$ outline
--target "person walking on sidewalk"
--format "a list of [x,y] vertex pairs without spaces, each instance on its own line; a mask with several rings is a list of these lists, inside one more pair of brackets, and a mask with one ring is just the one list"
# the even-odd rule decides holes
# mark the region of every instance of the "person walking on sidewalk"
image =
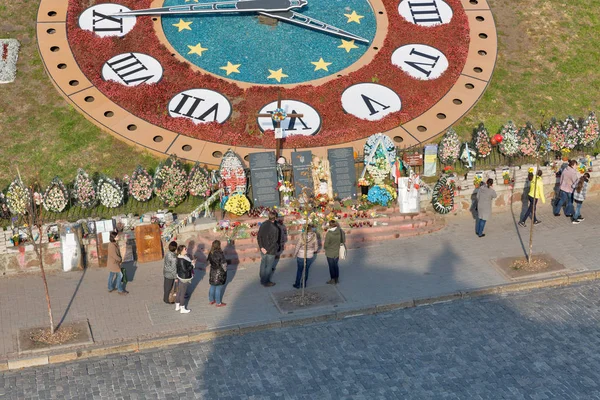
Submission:
[[186,253],[186,246],[180,245],[177,249],[177,269],[178,287],[175,307],[175,311],[179,311],[183,314],[189,313],[191,311],[186,306],[186,296],[188,287],[192,280],[195,259],[191,260]]
[[209,304],[212,305],[216,303],[216,307],[222,307],[227,305],[222,302],[223,293],[223,289],[227,279],[227,262],[224,253],[221,248],[221,242],[218,240],[214,240],[207,258],[207,262],[210,266],[209,285],[210,283],[209,296]]
[[163,272],[164,278],[164,292],[163,299],[164,303],[169,304],[169,295],[173,287],[175,280],[177,277],[177,257],[176,252],[177,248],[177,244],[174,240],[168,244],[168,250],[165,255],[164,260]]
[[560,188],[559,197],[554,207],[553,212],[555,216],[560,216],[561,207],[565,206],[565,216],[569,217],[573,217],[573,186],[578,180],[579,175],[575,167],[578,161],[570,160],[567,167],[562,171],[560,179]]
[[537,205],[538,199],[541,199],[542,203],[545,203],[544,189],[543,185],[542,174],[542,170],[538,169],[537,173],[534,179],[532,179],[528,196],[529,206],[526,212],[521,219],[518,224],[522,227],[526,227],[525,221],[526,221],[528,217],[532,216],[533,222],[534,224],[538,224],[542,222],[537,218],[537,212],[534,213],[534,207],[537,211]]
[[[307,231],[301,233],[300,237],[297,242],[294,253],[294,257],[296,257],[297,263],[297,273],[295,282],[293,288],[300,289],[303,285],[305,288],[308,277],[309,268],[314,260],[314,256],[318,249],[317,235],[314,231],[314,226],[310,223],[307,227]],[[304,269],[304,281],[302,281],[302,273]],[[306,266],[304,266],[304,261],[306,258]]]
[[118,233],[114,231],[111,231],[109,237],[107,268],[109,272],[108,283],[108,293],[113,292],[117,288],[119,294],[126,295],[129,293],[124,288],[123,277],[123,273],[121,269],[122,259],[119,247],[117,242],[118,238]]
[[486,182],[486,185],[482,185],[479,189],[477,193],[477,208],[478,216],[476,224],[476,233],[479,237],[483,237],[486,235],[483,232],[487,220],[491,217],[492,209],[492,203],[493,199],[497,197],[496,191],[492,188],[493,184],[493,179],[489,178]]
[[330,276],[330,280],[325,283],[330,284],[335,284],[339,283],[339,264],[340,248],[342,244],[345,244],[345,235],[338,223],[334,220],[330,220],[323,247],[324,248],[329,268]]
[[574,186],[573,199],[576,205],[572,219],[572,224],[578,224],[584,220],[580,213],[582,205],[587,193],[588,183],[590,178],[590,174],[586,172],[583,175]]
[[270,287],[276,285],[271,281],[275,267],[275,261],[281,245],[281,229],[276,225],[277,213],[274,211],[269,211],[269,215],[268,220],[262,223],[257,234],[257,240],[261,255],[261,261],[259,275],[261,284],[266,287]]

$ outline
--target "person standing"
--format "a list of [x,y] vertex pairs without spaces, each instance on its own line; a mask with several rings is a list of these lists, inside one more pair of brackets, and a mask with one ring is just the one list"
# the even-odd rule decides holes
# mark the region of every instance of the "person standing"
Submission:
[[266,287],[271,287],[275,285],[275,283],[271,281],[273,273],[274,273],[276,257],[280,249],[281,233],[280,228],[276,225],[277,213],[271,210],[269,213],[268,220],[262,223],[257,234],[257,240],[261,255],[261,261],[259,274],[260,276],[260,283]]
[[486,181],[486,185],[482,185],[479,189],[477,195],[477,206],[478,216],[476,224],[476,234],[480,237],[484,237],[485,235],[483,232],[487,220],[491,217],[492,207],[492,203],[493,199],[497,197],[496,191],[492,188],[493,184],[493,179],[490,178]]
[[186,253],[186,246],[180,245],[177,249],[177,269],[178,287],[175,307],[175,311],[180,311],[183,315],[192,311],[185,307],[186,297],[188,287],[192,281],[194,265],[195,260],[191,260]]
[[559,197],[554,207],[553,212],[555,216],[560,216],[561,207],[565,206],[565,216],[569,217],[573,217],[573,186],[578,180],[579,175],[575,167],[578,161],[570,160],[567,167],[562,171],[560,179],[560,188]]
[[176,252],[177,248],[177,244],[174,240],[168,244],[168,250],[165,255],[164,260],[163,272],[164,278],[164,290],[163,301],[169,305],[169,295],[173,287],[175,280],[177,277],[177,257]]
[[[307,231],[301,233],[295,248],[294,255],[297,260],[297,273],[295,282],[293,288],[300,289],[303,285],[305,288],[308,277],[309,268],[314,260],[314,256],[318,249],[317,235],[314,231],[314,226],[310,223],[307,227]],[[304,280],[302,283],[302,273],[304,269]],[[306,258],[306,266],[304,266],[304,261]]]
[[207,262],[210,266],[209,285],[210,283],[209,296],[209,304],[212,305],[216,303],[216,307],[222,307],[227,305],[222,302],[223,290],[225,284],[227,280],[227,262],[224,253],[221,248],[221,242],[218,240],[214,240],[212,244],[211,249],[207,258]]
[[334,220],[330,220],[324,243],[324,248],[329,268],[330,276],[330,280],[325,283],[330,284],[335,284],[339,283],[339,262],[340,246],[345,243],[345,235],[338,223]]
[[537,218],[537,213],[538,212],[534,213],[534,207],[537,211],[537,205],[538,199],[541,199],[542,203],[545,203],[544,189],[543,185],[542,174],[542,170],[538,169],[537,173],[534,179],[531,180],[529,193],[528,196],[529,206],[526,212],[521,219],[518,224],[522,227],[526,227],[525,221],[526,221],[528,217],[532,216],[533,222],[534,224],[538,224],[542,222]]
[[576,204],[572,219],[572,224],[578,224],[584,220],[580,213],[582,205],[587,193],[588,183],[590,178],[590,174],[586,172],[583,175],[574,186],[573,199]]
[[121,269],[122,259],[119,247],[117,242],[118,238],[118,233],[114,231],[111,231],[109,237],[107,268],[109,272],[108,283],[108,293],[113,292],[117,288],[119,294],[123,295],[127,295],[129,292],[124,289],[123,278],[123,273]]

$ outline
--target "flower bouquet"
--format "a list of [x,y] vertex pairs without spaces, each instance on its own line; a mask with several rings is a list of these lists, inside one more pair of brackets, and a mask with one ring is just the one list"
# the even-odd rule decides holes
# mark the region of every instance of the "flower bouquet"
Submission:
[[536,138],[536,134],[531,124],[528,122],[525,126],[519,130],[519,149],[522,154],[526,156],[532,156],[536,153],[538,145]]
[[479,175],[475,175],[473,182],[474,185],[477,189],[481,185],[483,180],[481,176]]
[[96,187],[93,181],[89,176],[82,168],[78,169],[74,184],[74,190],[73,194],[79,206],[83,208],[91,208],[95,206],[97,201],[96,196],[97,196]]
[[153,185],[153,179],[147,171],[146,169],[141,166],[137,166],[128,181],[124,180],[128,185],[128,191],[131,196],[136,200],[140,202],[144,202],[148,201],[152,197]]
[[486,158],[490,154],[492,149],[490,140],[488,132],[483,123],[480,123],[478,128],[476,132],[475,142],[475,146],[477,151],[477,158]]
[[288,194],[293,192],[294,188],[290,181],[284,181],[282,182],[278,182],[278,187],[277,185],[278,191],[279,191],[285,194]]
[[503,181],[504,179],[504,184],[508,184],[509,183],[511,178],[510,177],[510,173],[509,171],[505,171],[502,173]]
[[225,205],[225,210],[230,213],[236,215],[240,216],[246,213],[250,210],[250,203],[246,196],[240,193],[235,193],[230,196]]
[[502,127],[500,134],[502,136],[502,140],[499,144],[499,148],[500,152],[506,156],[511,157],[516,155],[519,151],[519,139],[516,127],[512,121],[508,121],[508,123]]
[[276,122],[280,122],[286,119],[287,118],[287,114],[285,110],[282,108],[277,108],[273,111],[272,116],[272,120]]
[[370,188],[367,195],[368,201],[374,204],[378,204],[382,206],[387,206],[393,199],[392,195],[388,189],[382,186],[377,185]]
[[563,128],[561,124],[557,122],[556,118],[552,118],[548,128],[546,132],[547,138],[551,145],[551,150],[556,151],[560,151],[565,148],[566,140]]
[[460,150],[460,142],[457,133],[451,128],[449,128],[440,143],[438,149],[438,157],[441,163],[446,164],[452,164],[458,159]]
[[572,116],[568,116],[565,120],[563,124],[563,129],[565,137],[565,142],[564,147],[569,149],[573,149],[576,145],[580,143],[581,137],[579,127],[575,120]]
[[68,203],[69,195],[68,191],[60,178],[55,177],[46,189],[43,195],[43,206],[47,211],[55,213],[59,213],[63,211],[66,207]]
[[196,162],[196,163],[190,172],[188,178],[188,188],[190,195],[198,197],[206,197],[210,196],[211,190],[211,183],[209,171],[205,168],[200,166],[200,162]]
[[175,156],[171,156],[158,166],[154,178],[154,192],[165,205],[169,207],[174,207],[181,203],[185,199],[187,192],[187,175],[180,161]]
[[16,178],[10,185],[7,192],[6,197],[6,202],[9,209],[12,214],[17,215],[23,215],[27,213],[27,209],[28,205],[31,200],[30,192],[28,188],[26,188],[20,178]]
[[363,177],[358,179],[358,186],[370,186],[370,184],[371,184],[367,178]]
[[97,187],[98,195],[100,202],[104,207],[109,208],[115,208],[119,206],[123,203],[124,195],[122,189],[116,181],[107,177],[101,177],[98,182]]
[[599,132],[599,126],[598,121],[594,112],[592,111],[586,119],[582,122],[580,131],[581,133],[581,138],[580,143],[585,146],[590,146],[594,144],[598,140]]

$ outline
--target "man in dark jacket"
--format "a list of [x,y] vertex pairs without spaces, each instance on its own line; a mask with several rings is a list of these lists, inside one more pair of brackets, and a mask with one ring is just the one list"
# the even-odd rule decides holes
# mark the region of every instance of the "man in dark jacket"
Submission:
[[276,226],[277,213],[274,211],[270,211],[268,220],[262,223],[258,231],[257,240],[261,254],[260,277],[261,284],[266,287],[270,287],[276,284],[270,281],[274,271],[276,256],[280,248],[280,244],[281,230]]

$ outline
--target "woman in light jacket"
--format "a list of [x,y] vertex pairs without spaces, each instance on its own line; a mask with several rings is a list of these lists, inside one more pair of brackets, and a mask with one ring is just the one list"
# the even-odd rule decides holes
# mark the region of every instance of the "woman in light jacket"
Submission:
[[[306,232],[302,232],[298,240],[295,248],[294,255],[297,259],[297,271],[296,280],[293,287],[297,289],[301,289],[301,286],[306,287],[306,281],[307,283],[309,269],[314,259],[314,255],[318,249],[317,235],[314,231],[313,225],[309,224]],[[302,271],[305,271],[304,276],[304,280],[302,283]],[[306,266],[304,269],[304,261],[306,258]]]
[[528,196],[529,206],[526,212],[521,219],[518,224],[522,227],[526,227],[525,221],[532,215],[534,225],[542,222],[537,219],[537,212],[534,213],[534,209],[537,210],[537,205],[538,199],[541,199],[542,203],[545,203],[544,189],[543,185],[542,176],[542,170],[538,169],[537,173],[530,183],[530,188]]
[[176,252],[177,248],[177,244],[174,240],[168,244],[168,250],[165,255],[164,260],[163,272],[164,280],[164,291],[163,300],[166,304],[170,304],[169,301],[169,295],[173,287],[175,279],[177,278],[177,256]]
[[124,289],[123,278],[123,274],[121,270],[122,257],[117,243],[118,233],[114,231],[111,231],[109,237],[107,268],[109,272],[108,283],[108,292],[113,292],[117,288],[119,294],[126,295],[129,293]]
[[186,246],[180,245],[177,249],[177,269],[178,287],[175,311],[179,311],[183,314],[187,314],[191,311],[185,305],[187,289],[193,278],[193,272],[195,260],[191,260],[186,253]]
[[487,220],[491,219],[492,207],[492,203],[493,199],[497,197],[496,191],[492,188],[493,184],[493,179],[489,178],[486,182],[486,185],[481,186],[478,191],[477,196],[477,206],[478,216],[476,226],[476,234],[480,237],[484,237],[485,235],[483,232]]

